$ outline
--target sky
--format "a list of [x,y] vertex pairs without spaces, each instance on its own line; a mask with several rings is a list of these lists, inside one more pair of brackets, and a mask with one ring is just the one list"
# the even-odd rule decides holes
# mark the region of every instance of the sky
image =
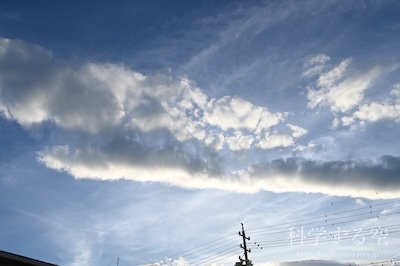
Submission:
[[234,265],[243,255],[241,231],[243,224],[248,240],[249,258],[256,266],[275,266],[394,265],[400,261],[400,52],[400,2],[394,0],[356,1],[279,0],[253,1],[146,1],[142,0],[126,1],[12,1],[0,0],[0,227],[0,250],[10,252],[60,265],[74,266],[93,265],[185,266],[206,265],[213,266]]

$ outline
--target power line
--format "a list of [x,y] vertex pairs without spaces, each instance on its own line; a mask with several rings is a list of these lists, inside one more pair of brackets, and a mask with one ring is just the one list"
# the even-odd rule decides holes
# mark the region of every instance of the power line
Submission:
[[[326,219],[323,221],[318,221],[311,223],[299,224],[295,224],[290,226],[271,226],[272,230],[271,228],[268,232],[266,228],[264,230],[265,232],[258,233],[254,233],[252,234],[258,236],[262,235],[266,235],[277,234],[287,232],[287,229],[289,229],[292,227],[303,227],[307,225],[315,225],[313,226],[306,227],[309,228],[327,226],[332,226],[359,221],[375,218],[384,217],[400,213],[400,211],[398,212],[394,212],[385,214],[375,215],[372,218],[371,216],[367,217],[363,217],[359,219],[347,220],[328,224],[328,221],[344,219],[344,218],[348,218],[352,217],[369,215],[375,212],[381,212],[389,209],[381,209],[373,212],[364,213],[342,217],[337,218],[330,220]],[[396,207],[394,208],[390,208],[390,210],[396,209],[400,209],[400,207]],[[284,229],[286,230],[281,230]]]
[[[400,212],[394,212],[382,214],[383,211],[393,210],[397,210],[400,206],[397,206],[389,208],[376,208],[387,205],[400,202],[400,200],[394,200],[392,201],[386,202],[338,212],[328,214],[315,217],[288,222],[251,229],[246,231],[251,233],[255,237],[259,236],[284,233],[291,227],[303,227],[303,229],[309,229],[317,227],[332,226],[370,219],[376,217],[383,217],[400,213]],[[232,245],[232,243],[226,243],[226,241],[231,242],[236,234],[231,234],[208,242],[204,244],[193,247],[166,257],[171,259],[181,257],[188,261],[195,261],[190,264],[193,265],[203,265],[207,262],[216,262],[233,256],[232,252],[237,248]],[[260,241],[255,242],[260,245],[263,245],[257,253],[258,254],[262,248],[271,248],[288,246],[284,243],[289,239],[274,239],[276,240]],[[396,233],[400,232],[399,225],[400,224],[390,226],[391,233]],[[345,237],[343,236],[342,240],[351,239],[354,235],[349,234]],[[330,240],[325,239],[321,240],[321,243],[332,241],[332,237]],[[255,245],[250,243],[249,247],[254,249],[258,248]],[[306,240],[305,244],[312,244],[312,240]],[[200,258],[207,255],[209,253],[215,254],[204,258]],[[328,237],[328,235],[324,235],[321,237]],[[309,225],[313,225],[315,226],[304,227]],[[359,218],[357,219],[348,219],[350,218]],[[281,230],[286,229],[285,232]]]
[[236,250],[237,248],[237,246],[236,245],[232,243],[229,243],[224,245],[212,250],[213,251],[208,251],[196,254],[195,256],[189,257],[184,257],[188,260],[194,260],[199,257],[204,257],[204,256],[209,254],[210,253],[216,254],[220,254],[225,251],[227,250],[227,246],[229,248],[235,247]]
[[372,262],[366,263],[356,264],[357,266],[372,265],[393,265],[391,266],[395,265],[400,264],[400,259],[389,259],[391,260],[387,260]]
[[191,265],[194,265],[192,266],[198,265],[205,264],[205,262],[212,262],[216,259],[222,256],[225,256],[226,254],[234,252],[238,248],[235,246],[228,248],[221,251],[219,255],[213,255],[209,257],[192,262]]
[[[400,202],[400,200],[394,200],[396,201],[392,201],[379,204],[371,205],[364,207],[349,210],[328,214],[327,214],[315,217],[298,220],[287,222],[280,223],[279,225],[271,226],[266,226],[253,229],[248,229],[247,231],[252,233],[253,234],[257,232],[258,231],[264,231],[268,230],[272,227],[273,228],[286,227],[288,227],[284,225],[287,225],[309,221],[320,219],[324,220],[328,217],[334,216],[346,213],[358,211],[366,209],[373,209],[374,207],[386,205],[398,202]],[[400,206],[393,207],[396,208],[400,207]],[[385,209],[381,209],[381,211],[383,210]],[[301,224],[304,225],[303,223]],[[309,223],[312,224],[314,223]]]
[[[237,234],[229,234],[231,235],[224,236],[208,242],[207,243],[196,246],[189,249],[184,250],[180,252],[176,253],[172,255],[165,256],[164,258],[171,258],[186,257],[190,257],[191,254],[196,253],[200,250],[203,251],[210,249],[225,242],[227,240],[232,239],[237,236],[235,235]],[[156,262],[160,260],[157,260],[153,262]],[[212,243],[212,245],[209,244]]]
[[[372,230],[386,230],[391,233],[396,233],[400,232],[400,224],[396,224],[392,225],[379,228],[375,227],[348,232],[345,232],[345,235],[341,235],[339,230],[337,236],[331,232],[325,232],[322,234],[318,235],[318,238],[323,238],[323,240],[318,240],[318,243],[328,242],[332,242],[332,238],[337,242],[354,238],[354,237],[359,235],[362,237],[376,236],[377,232]],[[313,244],[317,242],[316,238],[302,238],[300,235],[299,237],[291,240],[287,238],[283,239],[267,241],[258,241],[257,244],[262,244],[264,248],[282,247],[289,246],[296,246],[306,244]]]

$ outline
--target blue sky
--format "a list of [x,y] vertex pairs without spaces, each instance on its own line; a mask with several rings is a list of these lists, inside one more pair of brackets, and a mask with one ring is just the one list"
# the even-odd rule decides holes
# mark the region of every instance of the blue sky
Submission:
[[238,247],[242,240],[237,233],[243,222],[250,238],[250,259],[257,265],[343,265],[376,262],[391,266],[399,256],[400,135],[400,3],[396,1],[308,1],[85,1],[78,4],[62,1],[42,1],[38,3],[19,1],[0,1],[0,226],[0,249],[62,265],[116,265],[118,257],[120,265],[233,265],[244,252]]

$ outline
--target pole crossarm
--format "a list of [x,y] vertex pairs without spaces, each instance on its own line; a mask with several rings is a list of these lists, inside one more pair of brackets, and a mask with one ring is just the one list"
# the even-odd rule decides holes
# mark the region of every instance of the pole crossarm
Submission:
[[[238,233],[242,238],[243,240],[243,244],[240,244],[240,247],[244,250],[244,254],[245,258],[244,261],[239,255],[239,260],[241,261],[235,264],[238,265],[252,266],[251,260],[250,262],[248,258],[248,253],[252,252],[251,251],[251,249],[247,249],[247,247],[246,240],[250,240],[250,237],[246,237],[246,236],[243,223],[241,223],[242,229],[242,231]],[[242,263],[245,262],[245,264]]]

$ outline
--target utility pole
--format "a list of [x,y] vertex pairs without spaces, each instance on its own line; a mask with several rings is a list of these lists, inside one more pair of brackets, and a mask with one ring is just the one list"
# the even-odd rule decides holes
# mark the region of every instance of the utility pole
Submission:
[[[241,243],[240,246],[244,251],[245,259],[244,261],[239,255],[239,258],[240,262],[238,262],[234,265],[237,266],[241,265],[248,266],[253,266],[251,262],[251,261],[248,260],[248,256],[247,252],[249,252],[250,254],[251,250],[249,249],[247,249],[246,240],[250,240],[250,237],[246,237],[243,223],[241,223],[242,227],[242,231],[240,232],[239,233],[240,237],[241,235],[243,240],[243,246]],[[242,263],[245,262],[245,264]]]

